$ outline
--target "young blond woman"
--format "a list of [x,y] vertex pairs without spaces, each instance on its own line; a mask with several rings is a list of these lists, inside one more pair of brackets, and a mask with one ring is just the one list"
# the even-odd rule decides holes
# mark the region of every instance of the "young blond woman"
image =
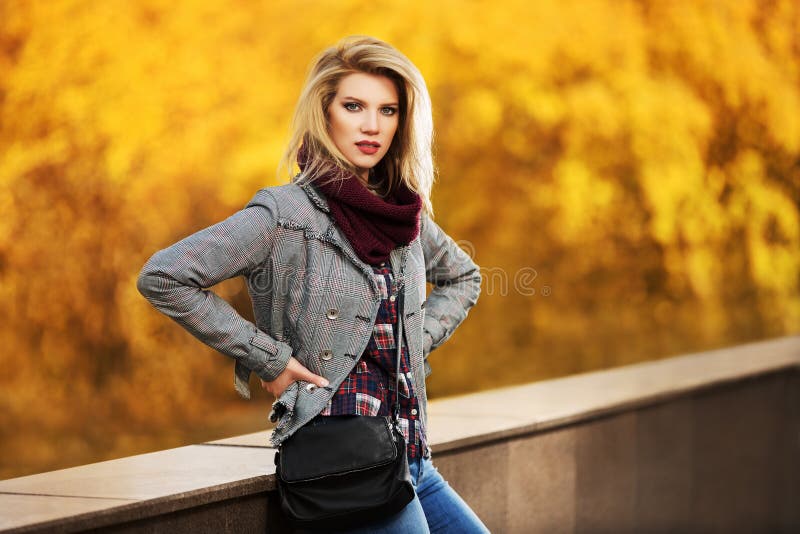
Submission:
[[[276,397],[269,418],[277,423],[270,440],[277,447],[302,426],[332,415],[388,415],[395,394],[400,396],[399,422],[406,441],[410,473],[416,496],[401,512],[350,532],[391,533],[488,532],[482,522],[435,469],[427,439],[427,401],[425,381],[430,371],[427,356],[451,336],[478,299],[481,279],[478,267],[432,219],[430,194],[435,172],[431,153],[433,129],[430,99],[424,79],[411,61],[391,45],[369,36],[352,36],[321,52],[313,63],[296,108],[291,135],[282,165],[289,171],[290,183],[259,190],[243,210],[154,254],[142,268],[137,287],[152,304],[205,343],[235,360],[234,386],[247,399],[251,372],[259,376],[262,386]],[[207,288],[227,278],[246,276],[256,324],[243,319],[229,304]],[[395,355],[399,290],[403,292],[403,338],[398,392]],[[291,177],[295,161],[301,172]],[[428,295],[426,281],[434,286]]]

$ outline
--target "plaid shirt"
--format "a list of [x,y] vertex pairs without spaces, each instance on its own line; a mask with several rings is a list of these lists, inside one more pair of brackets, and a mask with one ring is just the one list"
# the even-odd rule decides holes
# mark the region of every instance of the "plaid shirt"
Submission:
[[[376,283],[380,290],[381,300],[372,335],[361,357],[354,368],[319,415],[357,415],[382,416],[391,414],[391,405],[395,402],[396,366],[396,340],[397,324],[396,288],[390,264],[384,263],[372,266]],[[402,347],[400,367],[400,401],[399,424],[406,441],[409,460],[423,455],[425,448],[425,439],[419,419],[419,404],[414,389],[407,348],[405,342]]]

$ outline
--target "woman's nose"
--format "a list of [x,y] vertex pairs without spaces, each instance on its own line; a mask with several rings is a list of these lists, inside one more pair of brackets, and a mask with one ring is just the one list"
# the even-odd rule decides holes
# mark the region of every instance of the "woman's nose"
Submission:
[[376,134],[379,130],[379,123],[377,115],[372,113],[366,113],[361,128],[362,132],[365,133]]

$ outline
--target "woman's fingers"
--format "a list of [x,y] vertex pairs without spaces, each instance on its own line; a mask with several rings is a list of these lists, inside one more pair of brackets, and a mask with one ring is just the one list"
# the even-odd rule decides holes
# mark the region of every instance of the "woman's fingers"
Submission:
[[320,376],[313,373],[295,358],[291,357],[287,366],[287,370],[291,372],[293,376],[293,380],[301,380],[313,383],[321,388],[328,385],[328,380]]
[[298,380],[302,380],[313,383],[320,387],[324,387],[328,385],[328,380],[320,376],[313,373],[303,366],[301,370],[297,372],[299,373],[295,375]]
[[305,381],[313,383],[319,387],[324,387],[329,384],[328,380],[320,376],[313,373],[296,359],[291,357],[284,371],[280,374],[272,381],[265,381],[261,378],[261,384],[264,389],[277,398],[292,382],[299,380]]
[[261,379],[262,388],[275,397],[279,397],[286,388],[292,381],[286,381],[284,377],[280,377],[273,381],[265,381]]

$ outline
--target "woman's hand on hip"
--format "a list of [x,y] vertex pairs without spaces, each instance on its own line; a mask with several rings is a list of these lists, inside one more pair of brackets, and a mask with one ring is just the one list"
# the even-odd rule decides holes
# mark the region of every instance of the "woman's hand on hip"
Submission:
[[277,376],[275,380],[271,381],[265,381],[261,378],[261,386],[276,398],[280,396],[290,384],[296,381],[301,380],[313,383],[320,387],[324,387],[328,385],[328,380],[320,376],[313,373],[299,362],[296,358],[290,357],[287,365],[283,372]]

